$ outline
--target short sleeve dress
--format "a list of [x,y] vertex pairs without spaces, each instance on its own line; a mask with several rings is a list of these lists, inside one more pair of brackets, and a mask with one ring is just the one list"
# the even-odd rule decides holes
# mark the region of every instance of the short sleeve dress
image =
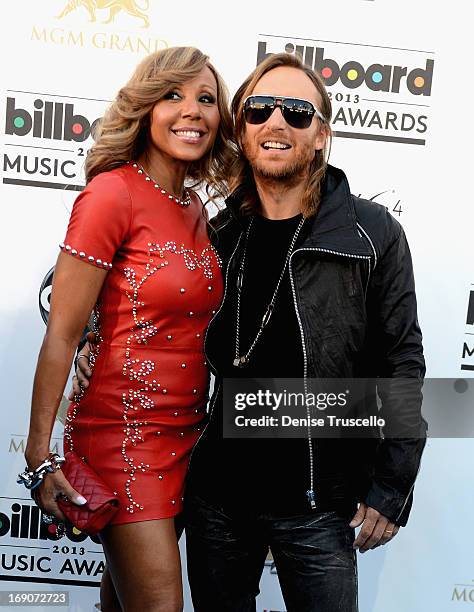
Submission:
[[220,259],[210,242],[200,200],[194,193],[187,208],[159,187],[133,162],[95,177],[75,201],[62,251],[108,272],[93,315],[99,341],[91,356],[92,376],[90,386],[71,402],[65,428],[65,450],[75,449],[117,494],[121,506],[111,524],[118,524],[171,517],[181,512],[184,481],[191,451],[200,434],[200,424],[204,416],[208,392],[208,373],[203,349],[205,331],[210,319],[221,303],[223,288]]

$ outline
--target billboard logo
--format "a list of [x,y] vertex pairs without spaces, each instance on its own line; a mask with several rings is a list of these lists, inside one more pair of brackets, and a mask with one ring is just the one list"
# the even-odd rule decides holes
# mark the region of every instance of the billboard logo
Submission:
[[[49,526],[42,521],[42,513],[39,507],[29,504],[14,502],[11,507],[9,512],[0,512],[0,537],[6,537],[33,540],[57,540],[56,532],[57,526],[53,524]],[[66,526],[66,537],[73,542],[82,542],[89,537],[96,543],[100,543],[100,540],[95,536],[89,536],[68,523]]]
[[36,138],[81,142],[85,141],[93,132],[100,118],[90,123],[88,119],[80,114],[74,114],[74,104],[48,101],[44,101],[38,98],[33,101],[34,110],[29,112],[25,109],[16,106],[16,99],[12,97],[7,97],[5,131],[6,135],[25,136],[29,134]]
[[373,45],[364,43],[295,39],[291,37],[265,34],[259,37],[257,51],[257,65],[274,53],[284,52],[299,56],[305,64],[320,74],[327,88],[333,107],[332,123],[334,136],[339,137],[404,144],[425,145],[429,124],[429,111],[432,92],[435,61],[431,56],[434,52]]
[[66,526],[65,538],[57,539],[55,525],[47,525],[42,520],[42,512],[32,501],[3,497],[0,501],[0,536],[2,551],[0,558],[1,579],[10,581],[49,584],[81,585],[98,587],[100,578],[103,573],[105,566],[98,536],[90,537],[71,525]]
[[5,139],[7,147],[3,155],[3,183],[7,184],[58,189],[69,191],[82,191],[84,183],[83,175],[84,163],[88,148],[93,142],[97,127],[102,117],[107,100],[92,99],[76,96],[72,98],[54,93],[38,93],[21,90],[7,90],[4,124]]
[[[433,76],[434,61],[428,58],[423,68],[414,68],[410,70],[407,66],[392,65],[377,63],[364,67],[360,62],[352,60],[346,61],[341,67],[335,60],[325,56],[325,48],[297,45],[288,42],[285,46],[285,51],[290,54],[295,53],[301,57],[303,61],[321,75],[327,87],[334,86],[339,80],[346,88],[353,89],[359,88],[363,84],[373,91],[378,91],[398,93],[403,82],[409,92],[414,95],[430,96]],[[258,42],[257,65],[269,55],[266,42]]]

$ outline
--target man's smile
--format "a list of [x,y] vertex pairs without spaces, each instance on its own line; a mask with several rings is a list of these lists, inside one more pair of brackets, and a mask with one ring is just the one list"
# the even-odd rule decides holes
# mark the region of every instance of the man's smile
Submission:
[[290,144],[284,142],[271,140],[268,140],[264,142],[260,145],[266,150],[286,150],[291,148]]

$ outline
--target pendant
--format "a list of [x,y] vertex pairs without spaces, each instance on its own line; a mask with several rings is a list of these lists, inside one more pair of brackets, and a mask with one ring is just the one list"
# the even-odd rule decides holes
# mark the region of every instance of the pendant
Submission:
[[246,356],[244,355],[245,356],[238,357],[234,359],[233,364],[236,367],[240,367],[240,368],[245,366],[247,362]]
[[313,510],[316,509],[315,494],[313,490],[308,490],[306,493],[306,495],[310,504],[310,505]]
[[270,303],[267,308],[263,316],[261,326],[262,328],[266,326],[269,322],[273,311],[273,304]]
[[238,275],[237,280],[237,289],[240,291],[242,289],[243,281],[243,276],[244,272],[242,268],[241,268]]

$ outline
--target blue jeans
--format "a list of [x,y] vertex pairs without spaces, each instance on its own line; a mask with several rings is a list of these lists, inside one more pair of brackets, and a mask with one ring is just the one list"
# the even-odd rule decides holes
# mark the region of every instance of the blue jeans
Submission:
[[272,552],[287,612],[357,612],[357,569],[355,552],[352,547],[355,531],[348,526],[352,516],[344,516],[335,511],[323,512],[316,511],[303,515],[284,518],[266,514],[252,514],[229,516],[219,506],[211,504],[192,494],[188,494],[185,500],[186,537],[188,574],[195,612],[255,612],[260,580],[269,548]]

